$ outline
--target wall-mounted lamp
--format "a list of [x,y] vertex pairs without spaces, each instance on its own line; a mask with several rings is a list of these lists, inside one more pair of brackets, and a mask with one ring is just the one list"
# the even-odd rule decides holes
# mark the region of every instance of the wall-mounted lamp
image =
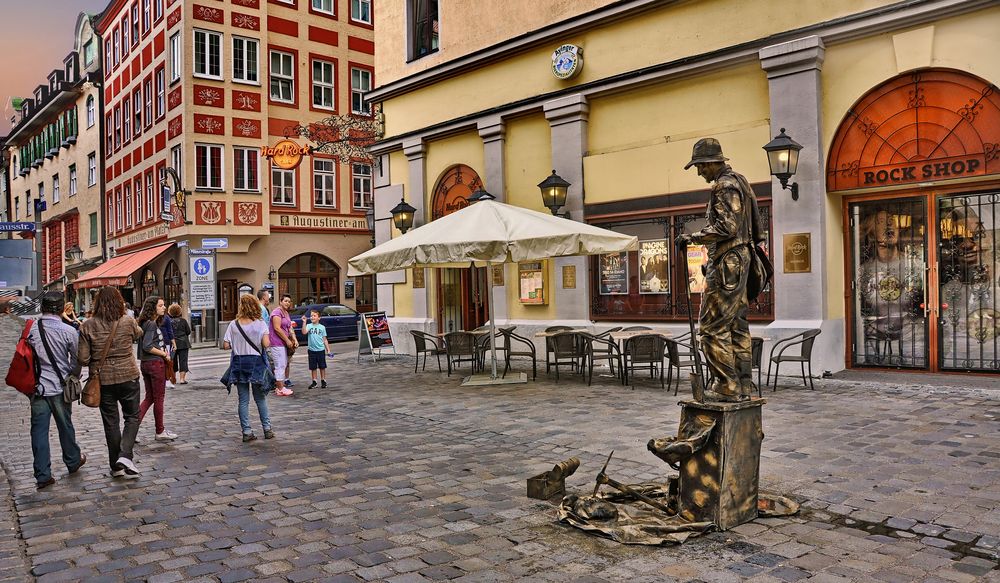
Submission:
[[273,281],[272,282],[276,280],[277,274],[275,269],[273,265],[269,265],[269,271],[267,275],[269,281]]
[[74,245],[66,249],[65,256],[67,260],[70,264],[75,264],[81,262],[83,255],[83,251],[78,245]]
[[791,190],[791,200],[798,200],[798,187],[797,183],[788,184],[788,180],[796,173],[799,153],[803,147],[785,134],[785,128],[781,128],[779,135],[763,147],[767,154],[771,174],[779,180],[782,188]]
[[483,200],[495,200],[496,197],[482,188],[480,188],[474,192],[466,199],[470,204],[474,204]]
[[557,216],[561,207],[565,206],[567,197],[568,188],[571,184],[560,177],[553,168],[551,175],[539,184],[543,201],[543,205],[550,209],[551,213]]

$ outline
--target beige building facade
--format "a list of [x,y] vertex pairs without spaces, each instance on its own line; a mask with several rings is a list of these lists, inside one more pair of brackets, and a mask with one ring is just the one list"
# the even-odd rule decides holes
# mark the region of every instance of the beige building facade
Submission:
[[[101,156],[102,124],[100,109],[102,75],[100,42],[95,29],[95,16],[81,13],[77,20],[73,50],[64,60],[61,67],[52,71],[31,97],[22,100],[18,123],[12,129],[6,141],[11,208],[7,220],[37,222],[42,224],[42,284],[46,289],[66,291],[68,300],[76,302],[78,309],[84,310],[89,304],[86,295],[75,293],[73,283],[78,275],[103,261],[102,196]],[[38,213],[38,201],[44,202],[44,210]]]
[[[491,8],[480,3],[403,2],[381,9],[376,74],[380,83],[369,97],[386,113],[386,138],[375,147],[383,162],[376,184],[376,213],[383,217],[401,197],[418,209],[417,226],[463,205],[473,181],[503,201],[545,212],[537,186],[553,169],[571,184],[565,208],[571,218],[639,236],[642,250],[620,258],[554,259],[535,265],[508,265],[499,276],[470,270],[433,270],[379,275],[379,306],[392,311],[400,339],[411,327],[436,332],[482,325],[489,301],[500,324],[515,324],[526,333],[559,323],[600,329],[637,323],[679,334],[686,328],[685,277],[696,281],[705,256],[700,249],[677,250],[671,240],[704,224],[707,185],[685,165],[697,138],[718,137],[733,168],[748,177],[760,202],[776,274],[773,286],[753,302],[748,315],[753,333],[772,342],[812,328],[822,330],[812,357],[814,373],[857,367],[991,373],[1000,370],[997,347],[997,196],[1000,186],[997,63],[989,57],[998,47],[993,31],[1000,25],[1000,8],[987,1],[928,0],[913,2],[859,0],[813,3],[804,11],[776,1],[634,2],[570,2],[504,4],[505,18],[491,18]],[[772,176],[762,147],[784,128],[802,147],[795,176],[797,199]],[[479,292],[487,275],[501,286],[490,301]],[[380,240],[396,235],[386,225],[376,234]],[[543,294],[524,289],[541,281]],[[469,22],[490,22],[488,27],[464,26]]]

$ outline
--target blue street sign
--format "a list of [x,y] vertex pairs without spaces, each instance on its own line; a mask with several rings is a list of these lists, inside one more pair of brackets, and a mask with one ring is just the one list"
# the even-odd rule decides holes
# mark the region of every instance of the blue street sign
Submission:
[[223,238],[203,238],[201,246],[205,249],[223,249],[228,248],[228,238]]
[[197,258],[193,264],[193,268],[198,275],[202,276],[206,275],[210,272],[211,268],[211,264],[209,260],[202,258]]
[[0,232],[6,232],[35,231],[35,224],[31,222],[0,222]]

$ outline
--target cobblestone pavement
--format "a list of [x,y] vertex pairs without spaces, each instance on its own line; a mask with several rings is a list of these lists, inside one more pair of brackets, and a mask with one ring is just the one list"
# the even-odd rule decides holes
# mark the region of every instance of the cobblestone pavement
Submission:
[[[175,443],[155,443],[149,420],[141,427],[136,457],[143,477],[131,482],[109,479],[98,412],[78,406],[74,415],[81,444],[92,460],[72,478],[54,462],[57,484],[40,493],[34,490],[25,398],[5,386],[0,392],[0,456],[12,489],[0,478],[0,580],[77,581],[428,581],[550,581],[1000,581],[1000,389],[949,388],[824,379],[810,392],[786,378],[777,393],[765,393],[761,488],[791,496],[805,503],[798,517],[759,520],[674,547],[620,546],[556,522],[554,505],[525,498],[525,479],[574,454],[583,464],[566,485],[571,492],[588,490],[611,448],[617,451],[607,473],[623,482],[662,480],[668,468],[644,449],[647,439],[676,433],[679,400],[649,381],[632,390],[601,377],[589,388],[575,377],[496,387],[460,387],[460,376],[429,372],[414,374],[410,357],[357,365],[351,344],[340,343],[330,368],[331,389],[307,389],[304,355],[295,356],[295,396],[269,399],[277,439],[242,444],[234,399],[216,384],[228,357],[216,350],[199,350],[192,356],[193,384],[167,390],[167,427],[181,435]],[[0,369],[9,361],[12,326],[0,321]]]

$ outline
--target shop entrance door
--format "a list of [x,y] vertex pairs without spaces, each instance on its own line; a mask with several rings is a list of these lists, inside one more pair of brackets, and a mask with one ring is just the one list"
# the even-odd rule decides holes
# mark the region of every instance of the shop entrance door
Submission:
[[447,268],[439,270],[438,296],[440,300],[438,308],[439,331],[444,333],[463,330],[470,330],[483,325],[488,321],[488,307],[487,268],[470,267],[457,269]]
[[1000,356],[998,330],[1000,323],[999,281],[1000,253],[997,248],[997,238],[1000,234],[1000,192],[943,196],[937,200],[937,233],[938,241],[937,266],[938,315],[936,326],[938,345],[938,363],[941,370],[992,372],[1000,371]]
[[851,256],[851,365],[920,369],[932,371],[994,372],[1000,371],[1000,275],[1000,252],[995,244],[1000,234],[1000,193],[942,194],[932,192],[916,196],[858,202],[848,204]]
[[229,321],[235,319],[238,306],[237,280],[219,280],[220,296],[220,315],[221,321]]
[[923,196],[853,203],[849,207],[850,241],[852,250],[851,311],[851,339],[852,365],[924,369],[929,367],[927,252],[928,246],[926,201]]

